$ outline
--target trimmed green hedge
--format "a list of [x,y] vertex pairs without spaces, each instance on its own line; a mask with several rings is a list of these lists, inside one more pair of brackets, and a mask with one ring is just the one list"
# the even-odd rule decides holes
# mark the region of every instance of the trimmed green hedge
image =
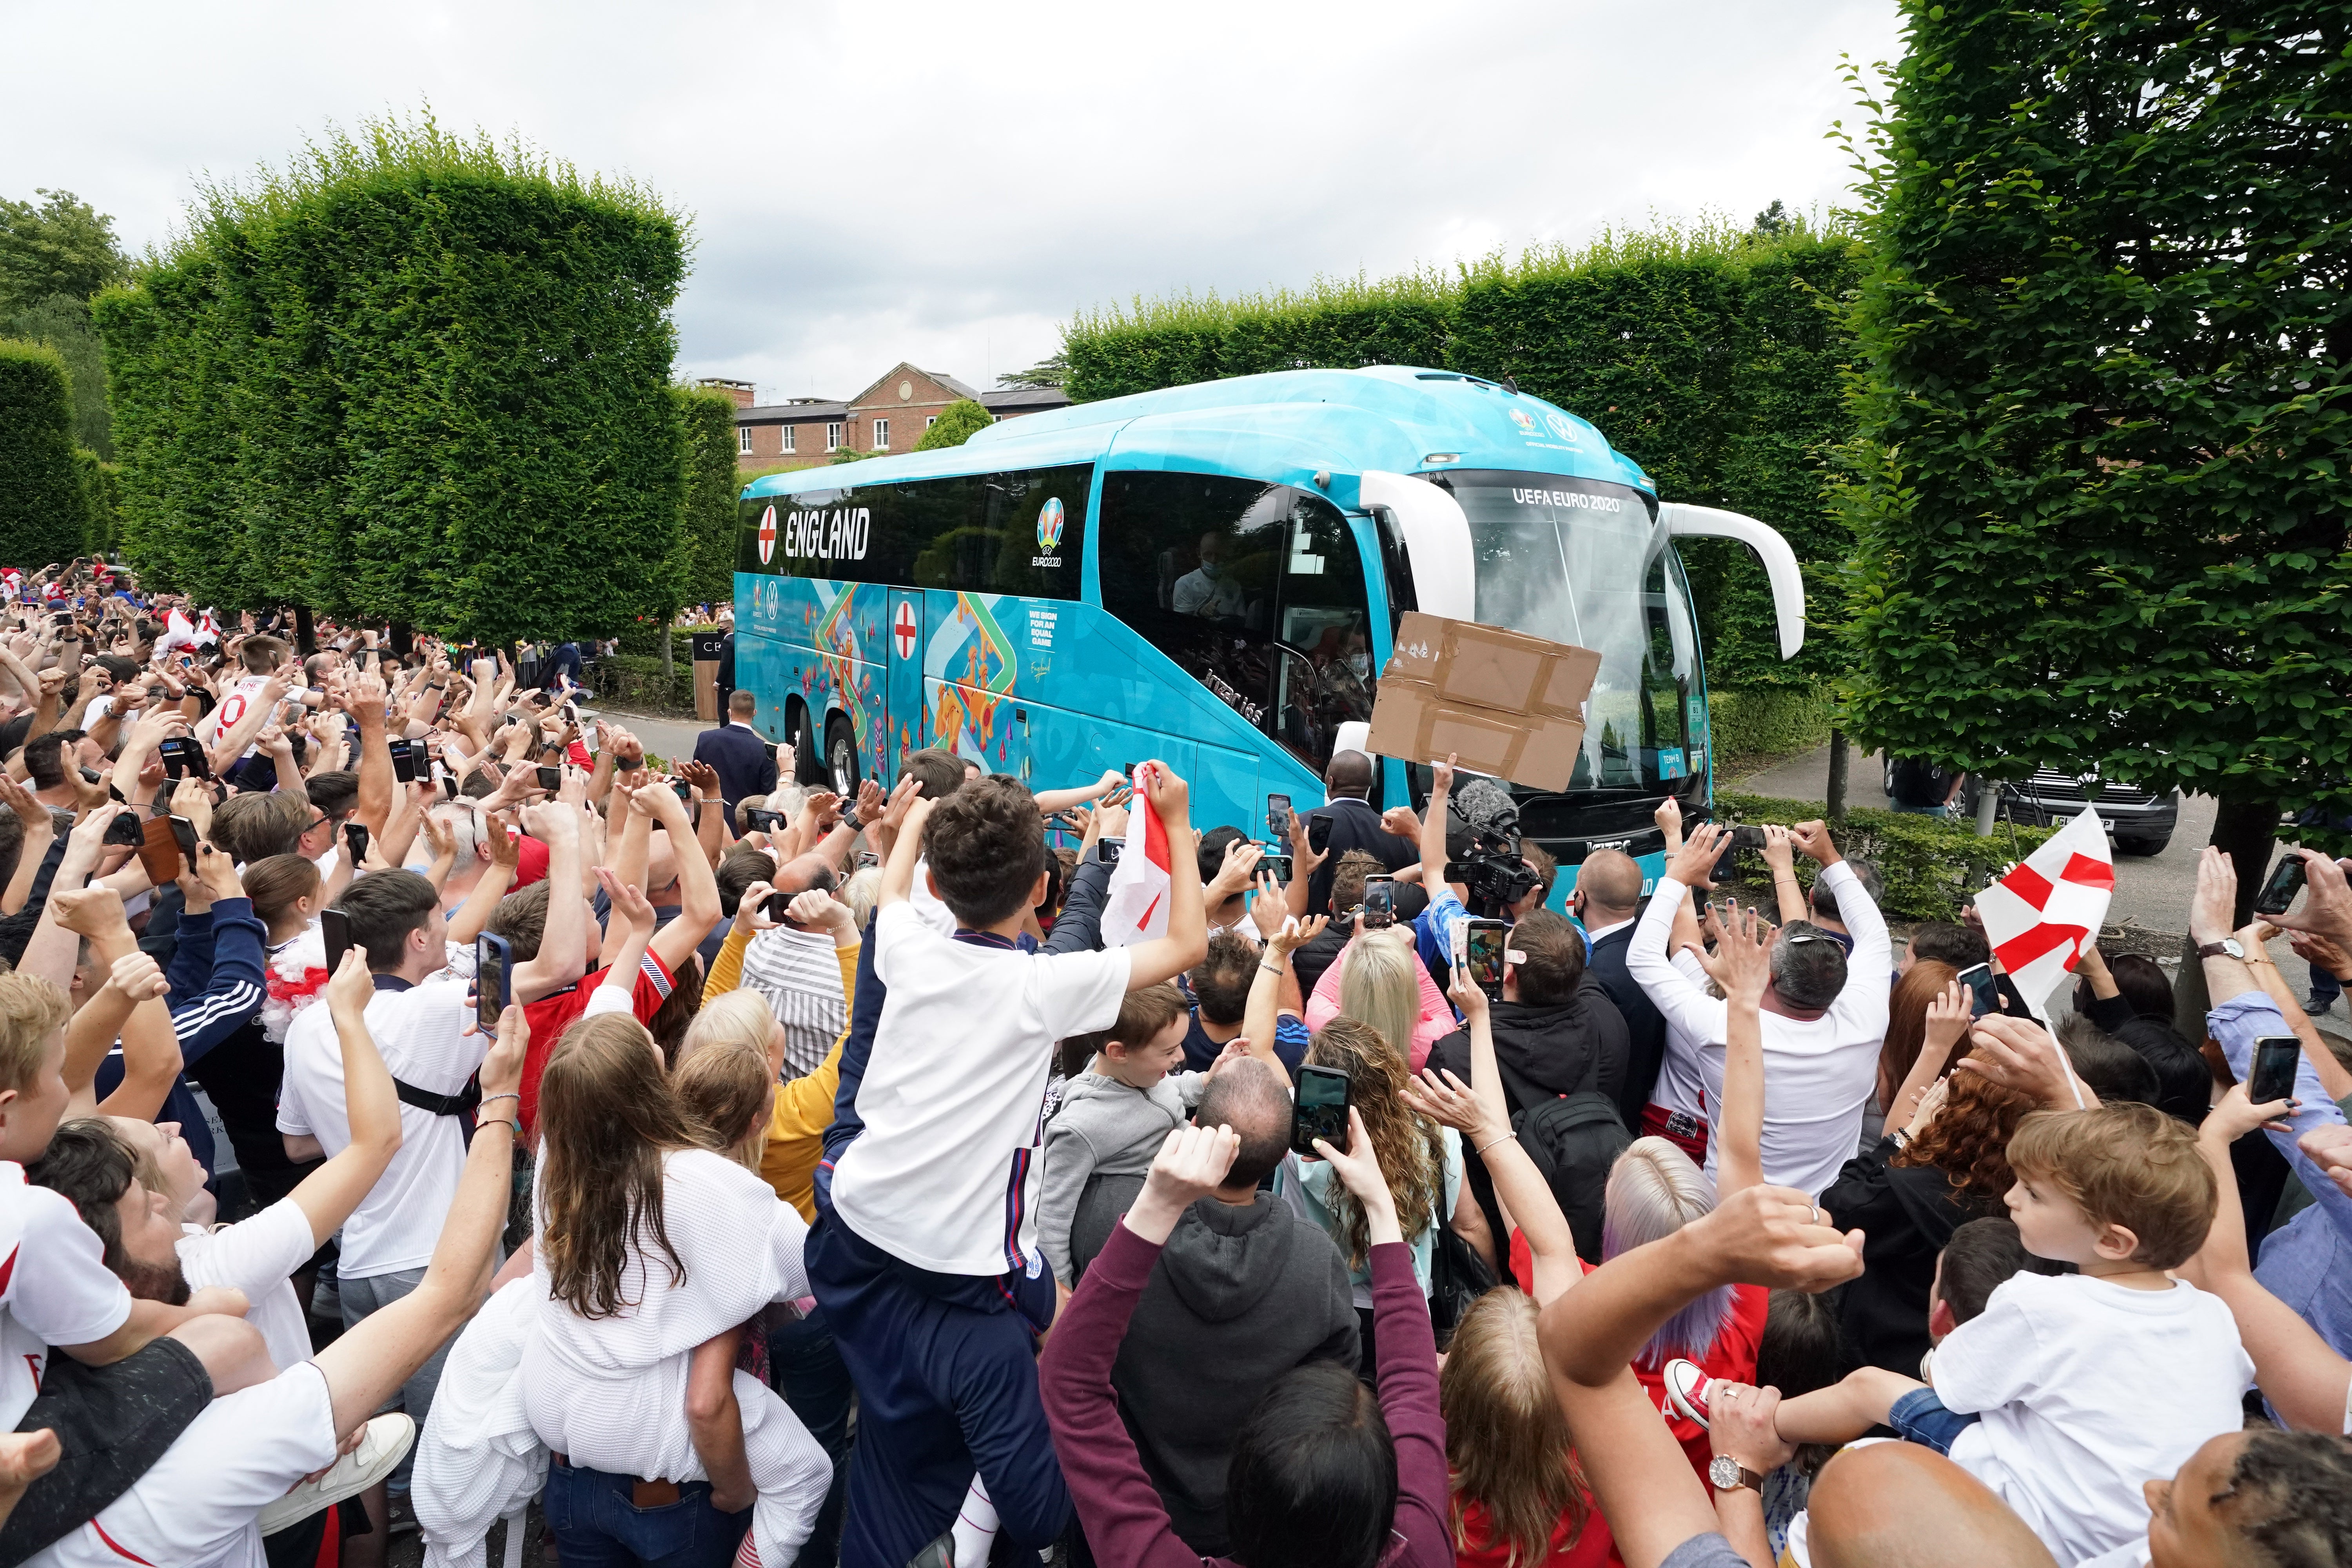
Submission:
[[671,678],[665,686],[658,658],[626,654],[609,655],[601,661],[600,698],[619,706],[659,713],[690,716],[694,710],[693,668],[689,658],[682,650],[674,659]]
[[34,569],[82,553],[89,501],[72,437],[73,410],[68,375],[62,355],[47,345],[0,339],[0,563]]
[[1742,691],[1709,690],[1706,710],[1717,767],[1808,751],[1828,742],[1833,702],[1827,691],[1801,688],[1765,687]]
[[685,476],[682,511],[683,546],[688,554],[681,605],[719,604],[732,599],[735,558],[738,442],[734,399],[714,388],[673,387],[682,427]]
[[1750,552],[1730,541],[1687,541],[1679,546],[1696,590],[1710,679],[1731,689],[1819,685],[1844,668],[1843,595],[1835,575],[1850,547],[1847,532],[1828,506],[1826,458],[1853,431],[1843,380],[1852,344],[1839,310],[1857,277],[1857,248],[1843,232],[1816,233],[1799,224],[1774,235],[1707,224],[1605,237],[1583,250],[1536,249],[1514,262],[1494,256],[1451,277],[1430,271],[1381,281],[1318,279],[1308,290],[1236,298],[1178,296],[1082,314],[1064,331],[1071,396],[1080,401],[1272,370],[1406,363],[1454,369],[1514,384],[1587,419],[1650,473],[1663,499],[1728,508],[1770,523],[1789,539],[1807,577],[1810,638],[1795,661],[1780,660],[1769,584]]
[[[1885,884],[1881,907],[1889,917],[1907,921],[1958,921],[1963,906],[1977,893],[2059,830],[2000,823],[1992,837],[1977,837],[1971,823],[1872,809],[1851,810],[1835,835],[1844,856],[1874,864]],[[1718,791],[1715,797],[1717,820],[1727,823],[1790,825],[1824,816],[1823,804]],[[1738,853],[1734,867],[1750,880],[1769,881],[1759,853],[1743,850]],[[1801,878],[1811,864],[1799,857]]]
[[449,136],[427,118],[333,133],[246,186],[205,186],[179,240],[94,304],[114,394],[126,552],[149,580],[232,609],[293,602],[486,641],[614,632],[642,613],[668,615],[683,598],[684,434],[667,381],[676,344],[668,312],[684,271],[685,221],[640,186],[588,177],[523,145]]

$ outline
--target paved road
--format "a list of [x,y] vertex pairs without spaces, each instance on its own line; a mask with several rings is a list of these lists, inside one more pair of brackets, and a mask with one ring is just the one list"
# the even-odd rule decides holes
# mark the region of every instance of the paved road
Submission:
[[697,721],[642,715],[610,707],[595,710],[607,721],[630,730],[652,752],[666,758],[691,758],[698,735],[712,726]]

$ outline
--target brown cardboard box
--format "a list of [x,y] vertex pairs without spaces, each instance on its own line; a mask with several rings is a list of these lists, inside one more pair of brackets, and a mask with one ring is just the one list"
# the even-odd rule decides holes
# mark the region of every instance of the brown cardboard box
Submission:
[[1585,728],[1581,715],[1601,658],[1591,650],[1475,623],[1410,612],[1402,616],[1392,656],[1381,675],[1368,742],[1373,752],[1423,763],[1454,754],[1462,767],[1548,791],[1567,788],[1580,755]]

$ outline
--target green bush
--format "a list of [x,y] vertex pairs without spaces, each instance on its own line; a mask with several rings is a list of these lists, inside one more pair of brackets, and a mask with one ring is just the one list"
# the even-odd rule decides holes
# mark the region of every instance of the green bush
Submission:
[[205,186],[179,240],[94,304],[113,384],[127,551],[159,586],[182,587],[228,608],[291,602],[495,642],[527,637],[610,634],[642,613],[667,614],[682,598],[688,553],[682,547],[683,429],[667,384],[676,336],[667,314],[684,269],[684,222],[641,187],[587,177],[524,146],[446,135],[428,118],[334,133],[247,186]]
[[610,655],[601,661],[600,697],[618,706],[658,713],[690,716],[694,710],[693,668],[690,659],[681,653],[673,661],[672,675],[665,684],[658,658],[625,654]]
[[685,474],[682,519],[683,546],[688,553],[681,605],[717,604],[731,600],[737,544],[736,519],[738,438],[733,399],[711,388],[673,387],[682,427]]
[[1318,279],[1309,289],[1227,300],[1184,295],[1083,314],[1064,330],[1070,395],[1082,402],[1211,379],[1297,368],[1407,363],[1449,368],[1512,383],[1585,418],[1648,470],[1664,500],[1726,507],[1770,523],[1789,539],[1807,577],[1809,641],[1795,661],[1780,660],[1769,584],[1750,552],[1729,541],[1689,541],[1679,546],[1696,595],[1710,680],[1736,689],[1819,685],[1843,668],[1842,591],[1836,578],[1850,542],[1828,504],[1826,457],[1852,433],[1842,377],[1852,346],[1838,309],[1853,287],[1859,258],[1849,237],[1793,223],[1769,233],[1715,224],[1606,237],[1583,250],[1534,249],[1514,262],[1494,256],[1450,278],[1430,271],[1381,281]]
[[[1971,823],[1871,809],[1852,810],[1834,837],[1846,858],[1874,865],[1885,885],[1880,906],[1889,917],[1906,921],[1957,921],[1969,900],[2059,830],[2000,823],[1991,837],[1977,837]],[[1718,791],[1715,797],[1717,819],[1727,823],[1790,825],[1823,816],[1823,804]],[[1738,850],[1734,866],[1748,880],[1769,882],[1759,853]],[[1811,863],[1799,857],[1800,877],[1810,887]]]
[[[622,631],[617,638],[619,653],[658,659],[660,648],[660,623],[653,621],[634,624]],[[692,656],[690,639],[696,630],[709,630],[713,627],[674,629],[670,632],[673,661],[690,661]]]
[[1707,715],[1714,755],[1719,772],[1725,765],[1805,752],[1828,742],[1833,700],[1827,691],[1800,688],[1765,687],[1738,691],[1711,689],[1707,695]]
[[82,553],[89,504],[71,434],[73,414],[68,376],[64,361],[55,349],[39,344],[0,339],[0,563],[33,569]]
[[77,446],[74,454],[78,478],[87,508],[85,539],[88,550],[111,556],[119,547],[119,469],[116,464],[101,460],[94,451]]
[[929,450],[960,446],[974,434],[994,423],[994,416],[979,402],[961,398],[947,406],[917,444],[916,450]]

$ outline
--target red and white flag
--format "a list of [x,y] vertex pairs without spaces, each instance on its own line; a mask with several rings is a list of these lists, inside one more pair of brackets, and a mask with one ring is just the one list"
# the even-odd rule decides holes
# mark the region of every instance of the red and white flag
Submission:
[[1170,847],[1166,829],[1140,784],[1140,776],[1150,764],[1137,768],[1138,786],[1132,798],[1124,846],[1108,886],[1099,930],[1104,946],[1124,946],[1166,935],[1171,887]]
[[1978,894],[1974,900],[1995,956],[2030,1005],[2040,1015],[2045,999],[2077,964],[2084,948],[2095,942],[2103,925],[2115,883],[2112,852],[2095,810],[2089,807],[1994,884]]

